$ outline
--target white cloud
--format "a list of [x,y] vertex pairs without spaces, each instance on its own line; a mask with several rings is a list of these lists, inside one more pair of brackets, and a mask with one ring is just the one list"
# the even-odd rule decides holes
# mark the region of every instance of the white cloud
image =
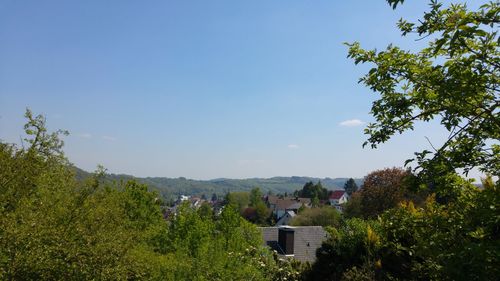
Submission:
[[116,141],[117,139],[115,137],[109,136],[102,136],[102,139],[108,141]]
[[82,138],[88,139],[92,138],[92,135],[89,133],[84,133],[77,135]]
[[341,126],[351,127],[358,126],[365,124],[366,123],[358,119],[352,119],[343,121],[342,122],[338,124]]
[[290,149],[298,149],[299,147],[299,145],[295,144],[289,144],[286,146]]

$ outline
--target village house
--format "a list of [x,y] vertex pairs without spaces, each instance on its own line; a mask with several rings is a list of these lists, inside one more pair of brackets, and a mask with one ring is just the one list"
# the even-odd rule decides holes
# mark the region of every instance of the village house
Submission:
[[289,225],[290,222],[296,215],[295,211],[289,210],[276,222],[275,226],[278,226]]
[[316,251],[329,236],[327,232],[320,226],[298,226],[296,227],[284,226],[278,227],[259,227],[263,238],[264,244],[277,252],[279,256],[287,258],[293,258],[302,262],[308,262],[313,263],[316,259]]
[[332,192],[331,192],[329,196],[329,201],[330,205],[334,206],[338,211],[342,212],[343,210],[343,204],[347,203],[347,202],[349,199],[349,195],[343,190],[336,190]]
[[272,213],[277,221],[283,216],[284,216],[287,211],[293,211],[296,215],[301,207],[307,208],[311,208],[311,198],[289,197],[282,197],[278,196],[268,195],[265,200],[268,207],[272,210]]

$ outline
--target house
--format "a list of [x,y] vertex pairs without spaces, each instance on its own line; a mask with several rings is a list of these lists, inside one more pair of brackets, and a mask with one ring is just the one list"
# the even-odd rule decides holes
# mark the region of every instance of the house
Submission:
[[343,207],[342,205],[346,203],[349,199],[349,195],[343,190],[336,190],[332,192],[331,192],[329,196],[329,201],[330,205],[335,206],[336,209],[341,212],[343,211]]
[[191,197],[187,200],[189,200],[191,207],[195,208],[199,208],[201,206],[202,202],[206,201],[201,199],[202,198],[195,197]]
[[287,212],[277,221],[276,226],[278,226],[289,225],[290,221],[296,216],[296,213],[294,211],[290,210],[289,211],[285,211]]
[[261,231],[264,243],[273,250],[277,251],[278,255],[288,258],[293,258],[302,262],[308,262],[313,263],[316,259],[316,251],[329,236],[327,232],[320,226],[300,226],[296,227],[284,226],[278,227],[259,227],[260,232]]
[[271,209],[274,216],[278,220],[288,211],[293,211],[297,214],[299,209],[302,207],[309,208],[311,207],[311,198],[287,197],[282,197],[270,195],[266,197],[266,202],[267,206]]

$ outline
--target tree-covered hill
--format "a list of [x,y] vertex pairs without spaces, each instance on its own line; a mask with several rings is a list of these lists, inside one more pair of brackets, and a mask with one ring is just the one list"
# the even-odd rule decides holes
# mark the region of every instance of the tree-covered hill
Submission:
[[[270,191],[275,194],[281,193],[282,194],[286,193],[291,194],[296,190],[300,189],[309,181],[315,182],[320,181],[325,188],[331,190],[342,189],[348,178],[325,178],[303,177],[294,176],[290,177],[257,178],[241,179],[235,179],[221,178],[209,180],[195,180],[182,177],[177,178],[157,177],[147,177],[143,178],[122,174],[110,174],[106,177],[112,181],[136,179],[139,183],[147,184],[151,189],[156,190],[166,199],[174,198],[180,194],[187,195],[200,195],[204,194],[208,196],[214,193],[221,195],[231,191],[249,191],[255,187],[260,187],[262,191],[266,193]],[[78,179],[84,179],[90,175],[90,173],[75,167]],[[358,186],[362,184],[363,179],[355,179]]]

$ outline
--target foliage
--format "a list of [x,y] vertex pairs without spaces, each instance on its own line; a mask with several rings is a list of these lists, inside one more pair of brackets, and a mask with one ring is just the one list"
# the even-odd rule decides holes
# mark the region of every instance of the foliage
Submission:
[[[106,174],[106,180],[111,182],[116,181],[122,181],[135,180],[140,183],[148,185],[149,188],[158,192],[165,201],[176,200],[179,194],[199,196],[203,194],[216,194],[220,200],[228,192],[250,192],[255,186],[259,186],[264,194],[271,192],[273,194],[290,194],[294,191],[302,188],[304,184],[310,181],[316,182],[320,179],[323,186],[328,189],[337,189],[342,188],[346,180],[345,178],[334,178],[336,179],[326,178],[322,179],[309,177],[298,177],[294,176],[290,177],[256,178],[246,179],[224,179],[202,180],[197,180],[182,178],[149,177],[145,178],[135,177],[128,175]],[[90,174],[80,169],[76,168],[77,178],[82,180],[91,176]],[[362,184],[362,179],[355,179],[358,185]]]
[[356,218],[343,221],[339,227],[333,228],[328,228],[330,236],[328,240],[323,243],[322,247],[317,250],[317,260],[312,266],[311,270],[306,273],[306,280],[340,280],[345,272],[355,267],[361,267],[370,262],[372,258],[371,253],[376,252],[380,246],[380,241],[378,236],[374,233],[373,229],[378,229],[378,224],[374,221],[367,221]]
[[311,181],[305,184],[301,190],[299,190],[295,191],[294,195],[299,197],[315,199],[316,198],[320,200],[324,200],[328,199],[328,189],[324,188],[320,181],[319,181],[315,184]]
[[[398,26],[403,36],[410,34],[416,34],[421,42],[428,42],[427,47],[417,52],[407,51],[391,44],[383,51],[361,49],[359,42],[349,44],[349,55],[356,63],[370,63],[375,66],[359,81],[382,96],[373,103],[371,112],[377,121],[368,125],[365,132],[369,137],[366,143],[374,147],[390,139],[393,135],[414,129],[415,122],[420,121],[428,122],[436,118],[449,133],[448,139],[433,151],[426,150],[415,153],[419,169],[430,181],[439,176],[461,169],[466,173],[475,167],[498,177],[500,169],[500,120],[499,107],[500,103],[499,86],[500,76],[498,28],[499,24],[500,2],[492,1],[483,5],[476,11],[468,10],[466,4],[452,4],[447,7],[436,1],[431,1],[430,9],[416,24],[401,19]],[[387,0],[394,8],[401,0]]]
[[457,200],[446,204],[438,204],[431,195],[422,207],[417,207],[411,202],[404,202],[398,207],[387,211],[381,215],[378,222],[349,219],[338,228],[330,229],[331,238],[324,243],[317,253],[317,260],[308,274],[309,280],[352,280],[375,277],[371,280],[496,280],[500,273],[498,266],[500,259],[500,223],[500,201],[499,183],[487,185],[481,190],[455,175],[455,184],[462,186]]
[[370,173],[365,177],[361,192],[361,210],[364,217],[375,217],[388,209],[396,207],[399,202],[403,201],[408,190],[406,179],[410,177],[410,173],[409,172],[399,168],[387,168],[382,170],[378,170]]
[[344,272],[342,276],[341,281],[371,281],[376,280],[376,276],[372,266],[369,265],[369,264],[365,264],[361,267],[357,267],[355,266]]
[[245,219],[255,224],[262,226],[267,226],[269,225],[269,221],[271,218],[271,210],[267,207],[265,203],[261,202],[255,207],[249,207],[243,210],[241,214]]
[[198,210],[199,215],[202,217],[208,218],[212,218],[214,216],[214,212],[211,204],[207,202],[203,202],[200,206]]
[[438,204],[431,196],[422,208],[415,208],[412,203],[403,204],[401,208],[395,209],[388,212],[382,217],[382,224],[387,241],[387,246],[383,253],[383,259],[382,263],[387,265],[386,270],[394,276],[407,279],[418,274],[423,280],[496,280],[500,273],[498,266],[500,259],[500,244],[499,233],[500,211],[498,207],[500,198],[499,185],[486,187],[483,191],[457,177],[456,182],[462,182],[463,188],[457,201],[444,205]]
[[241,212],[249,205],[250,201],[250,196],[248,192],[230,192],[226,194],[225,199],[225,204],[231,206],[232,208]]
[[296,216],[291,220],[290,225],[299,226],[338,226],[340,222],[340,215],[336,209],[330,206],[324,206],[320,208],[307,208],[302,211]]
[[258,255],[258,251],[253,252],[251,256],[245,254],[245,250],[251,247],[258,249],[260,245],[260,235],[257,229],[241,218],[237,212],[229,206],[225,208],[219,219],[215,220],[201,216],[197,211],[191,208],[187,204],[183,204],[176,215],[169,223],[167,245],[172,245],[170,251],[186,263],[184,268],[172,269],[176,278],[187,280],[223,280],[232,279],[243,280],[252,276],[259,276],[258,280],[265,279],[257,264],[253,261]]
[[[500,275],[500,209],[499,182],[495,183],[491,177],[483,181],[484,189],[479,189],[456,174],[457,169],[463,169],[466,173],[476,167],[497,177],[500,170],[500,133],[499,96],[498,31],[500,4],[497,0],[481,6],[478,11],[468,11],[465,4],[453,4],[445,8],[436,1],[431,1],[430,9],[417,24],[401,20],[398,25],[404,36],[410,33],[417,33],[421,40],[428,40],[428,47],[414,54],[391,45],[382,52],[362,50],[358,43],[349,44],[349,56],[357,63],[372,63],[376,65],[360,81],[382,96],[372,104],[372,113],[376,120],[365,131],[369,136],[367,143],[374,147],[388,140],[394,135],[414,128],[414,123],[438,118],[445,129],[449,131],[449,138],[433,152],[425,151],[416,153],[418,176],[405,183],[403,171],[394,172],[391,181],[380,175],[365,179],[359,202],[365,216],[374,213],[380,214],[377,222],[351,219],[339,227],[330,230],[331,237],[317,252],[318,259],[306,276],[311,280],[497,280]],[[405,193],[405,186],[427,186],[438,193],[430,195],[422,206],[416,206],[411,200],[420,199]],[[387,0],[394,8],[404,0]],[[351,212],[355,213],[358,207],[353,203]],[[370,190],[370,186],[387,186]],[[391,185],[404,187],[392,190]],[[367,199],[377,199],[365,205]],[[412,199],[400,202],[399,206],[394,206],[403,199]],[[373,205],[376,201],[383,204]]]
[[256,207],[259,203],[263,202],[262,197],[262,193],[260,189],[261,188],[255,187],[250,191],[249,200],[249,206],[254,207]]
[[212,202],[217,202],[218,201],[218,197],[216,193],[213,193],[211,199]]
[[293,259],[280,258],[275,250],[272,253],[273,262],[266,263],[266,267],[267,275],[271,280],[282,281],[295,281],[304,280],[304,272],[310,270],[310,263],[301,263],[300,261]]
[[0,143],[0,159],[1,201],[0,218],[0,279],[34,280],[91,279],[111,280],[152,276],[148,268],[140,265],[141,261],[148,264],[168,264],[171,259],[167,256],[157,260],[156,253],[161,247],[161,232],[166,226],[162,219],[159,207],[154,201],[155,195],[146,191],[145,187],[134,183],[120,184],[114,188],[103,186],[100,180],[102,170],[86,182],[80,184],[74,180],[72,170],[62,152],[62,143],[56,134],[47,133],[43,117],[39,116],[35,117],[27,110],[28,123],[25,129],[29,137],[25,140],[29,147],[20,149],[13,145]]
[[352,194],[348,201],[344,204],[343,209],[343,215],[348,218],[355,218],[353,217],[361,218],[363,217],[362,202],[362,195],[361,191],[359,191]]
[[358,190],[358,187],[354,179],[352,178],[348,179],[344,185],[344,189],[347,193],[350,196]]
[[267,221],[271,213],[270,209],[267,206],[264,202],[262,198],[262,194],[259,187],[251,189],[250,193],[246,192],[231,192],[227,194],[225,198],[226,204],[230,206],[235,209],[239,210],[240,214],[246,219],[251,222],[260,225],[267,225]]
[[299,280],[301,266],[289,261],[281,261],[262,245],[261,234],[255,226],[247,222],[231,206],[227,206],[219,217],[214,217],[210,208],[202,206],[197,210],[190,208],[187,203],[181,206],[168,224],[162,217],[159,194],[148,191],[147,187],[134,181],[111,182],[106,179],[105,170],[101,168],[84,182],[76,181],[73,168],[64,157],[62,143],[55,134],[47,134],[43,116],[34,117],[28,110],[27,140],[28,148],[21,148],[0,142],[0,280]]

